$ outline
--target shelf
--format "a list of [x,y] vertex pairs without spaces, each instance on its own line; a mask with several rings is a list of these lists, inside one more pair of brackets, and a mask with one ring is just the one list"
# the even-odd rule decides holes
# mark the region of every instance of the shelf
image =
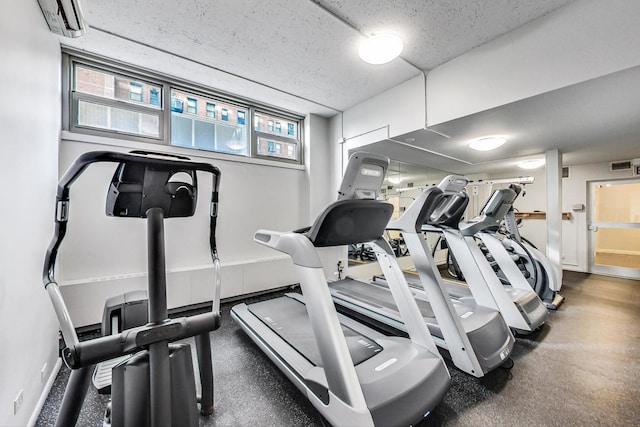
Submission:
[[[537,212],[515,212],[515,219],[546,219],[546,212],[541,212],[535,211]],[[562,220],[571,220],[572,216],[571,212],[562,212]]]

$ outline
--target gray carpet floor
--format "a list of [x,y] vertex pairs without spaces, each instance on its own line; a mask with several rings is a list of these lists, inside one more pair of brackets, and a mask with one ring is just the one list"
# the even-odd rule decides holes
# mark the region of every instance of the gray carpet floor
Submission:
[[[513,369],[498,369],[479,379],[466,375],[449,364],[452,380],[451,391],[420,426],[640,426],[640,282],[565,271],[562,294],[567,298],[558,311],[550,312],[547,322],[540,331],[525,337],[518,337],[512,355],[514,363]],[[323,426],[324,420],[304,397],[253,343],[230,317],[229,310],[235,303],[223,303],[223,322],[220,329],[212,333],[215,383],[215,415],[209,418],[201,418],[200,426]],[[37,422],[37,426],[53,426],[69,372],[64,366],[58,376]],[[86,426],[101,426],[104,407],[108,399],[91,389],[77,425]],[[250,301],[268,298],[274,295],[263,295]]]

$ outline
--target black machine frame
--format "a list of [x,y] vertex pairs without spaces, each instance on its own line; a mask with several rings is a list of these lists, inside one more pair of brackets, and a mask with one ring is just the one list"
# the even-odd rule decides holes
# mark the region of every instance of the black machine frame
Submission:
[[[140,151],[130,153],[95,151],[80,155],[60,179],[57,189],[54,234],[47,250],[43,270],[43,283],[51,298],[66,346],[63,352],[63,359],[72,370],[57,420],[56,425],[62,426],[75,425],[88,388],[93,367],[96,363],[142,350],[149,351],[150,425],[162,425],[172,418],[171,377],[169,355],[169,342],[195,336],[202,390],[200,412],[209,416],[213,411],[213,375],[209,332],[218,328],[220,324],[220,266],[216,244],[215,233],[218,210],[218,194],[221,174],[218,168],[210,164],[190,161],[187,157]],[[55,278],[55,266],[58,252],[67,230],[70,200],[70,187],[92,163],[112,163],[140,165],[147,170],[178,172],[193,171],[194,187],[196,170],[212,174],[209,244],[214,270],[214,292],[212,310],[208,312],[169,320],[167,308],[164,234],[164,218],[172,216],[159,207],[151,207],[138,217],[147,218],[149,323],[111,335],[80,342]],[[191,216],[185,213],[176,216]]]

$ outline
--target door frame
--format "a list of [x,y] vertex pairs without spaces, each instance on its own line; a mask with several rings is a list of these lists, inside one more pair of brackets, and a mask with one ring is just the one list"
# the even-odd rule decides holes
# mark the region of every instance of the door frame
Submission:
[[592,273],[631,279],[640,279],[640,269],[624,267],[599,265],[595,264],[595,233],[598,227],[605,228],[621,228],[640,229],[640,223],[628,223],[594,222],[595,208],[595,189],[597,185],[616,184],[625,184],[640,183],[640,177],[633,177],[631,178],[613,179],[588,181],[588,192],[589,206],[587,218],[588,248],[588,271]]

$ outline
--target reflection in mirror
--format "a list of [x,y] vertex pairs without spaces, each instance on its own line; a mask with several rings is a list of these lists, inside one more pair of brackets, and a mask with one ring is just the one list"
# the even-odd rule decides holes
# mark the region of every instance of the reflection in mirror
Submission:
[[[387,172],[387,176],[380,191],[380,198],[384,199],[393,204],[394,208],[393,218],[398,218],[415,199],[425,187],[436,185],[446,176],[451,173],[422,165],[396,160],[392,158]],[[372,274],[379,274],[374,268],[378,268],[373,253],[364,245],[349,247],[349,274],[359,278],[359,274],[370,278]],[[413,265],[401,235],[396,231],[387,231],[385,236],[391,243],[399,262],[403,269],[412,269]],[[357,151],[364,151],[387,155],[377,143],[348,151],[350,155]]]

